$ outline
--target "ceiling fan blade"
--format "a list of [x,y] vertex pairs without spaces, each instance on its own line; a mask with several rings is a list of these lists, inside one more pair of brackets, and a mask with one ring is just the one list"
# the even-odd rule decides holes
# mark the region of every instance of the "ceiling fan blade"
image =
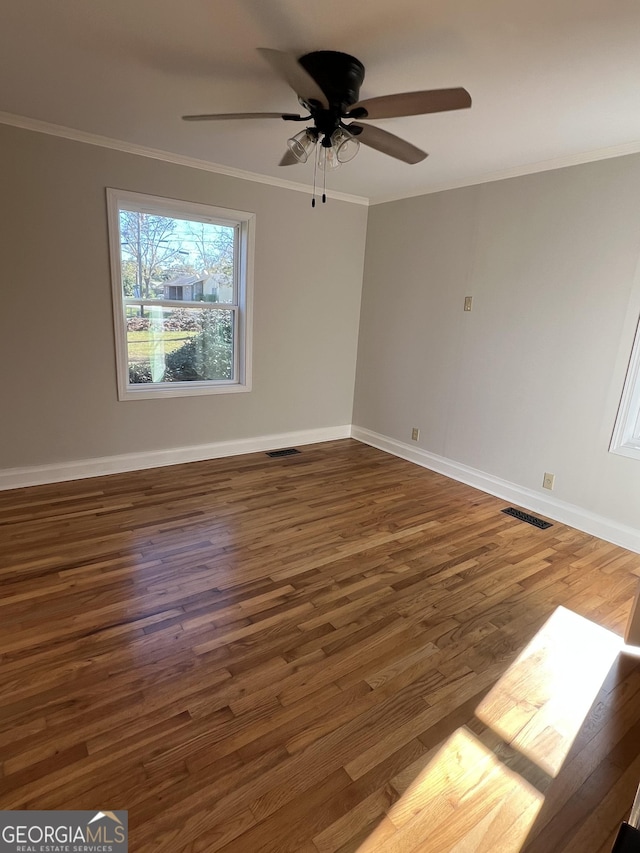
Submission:
[[278,165],[281,166],[285,166],[294,165],[300,162],[293,154],[291,150],[288,149],[280,161]]
[[379,119],[417,115],[469,108],[472,102],[469,93],[463,88],[450,88],[446,89],[430,90],[395,94],[373,98],[358,102],[349,110],[364,109],[368,114],[357,118]]
[[363,125],[353,122],[347,128],[361,129],[354,136],[361,143],[409,164],[415,164],[425,159],[428,154],[410,143],[384,130],[372,125]]
[[297,59],[291,54],[267,48],[258,48],[259,52],[270,65],[305,102],[316,101],[325,109],[329,107],[327,97],[318,84],[299,63]]
[[255,112],[253,113],[239,113],[190,115],[182,116],[183,120],[188,121],[236,120],[243,119],[248,119],[275,118],[287,120],[297,120],[301,118],[298,114],[274,113]]

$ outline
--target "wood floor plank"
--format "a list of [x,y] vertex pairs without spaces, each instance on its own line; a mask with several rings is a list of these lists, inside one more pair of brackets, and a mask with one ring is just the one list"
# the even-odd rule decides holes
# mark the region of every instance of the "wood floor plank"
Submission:
[[[274,459],[255,454],[0,493],[0,797],[3,808],[128,808],[132,850],[138,853],[364,853],[368,850],[448,853],[605,853],[631,804],[640,772],[640,659],[619,654],[599,671],[588,653],[590,626],[621,633],[640,577],[640,556],[558,523],[543,531],[502,514],[503,501],[351,440],[309,446],[293,457]],[[558,607],[575,613],[570,643],[555,635]],[[568,691],[552,670],[562,659],[576,686]]]

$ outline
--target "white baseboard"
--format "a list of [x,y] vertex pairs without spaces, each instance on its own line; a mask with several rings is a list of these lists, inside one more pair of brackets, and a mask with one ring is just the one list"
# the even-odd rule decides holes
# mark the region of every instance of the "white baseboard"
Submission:
[[208,444],[80,460],[19,468],[0,470],[0,490],[4,490],[172,465],[323,442],[351,437],[357,440],[515,504],[640,554],[640,530],[598,515],[580,507],[542,494],[422,449],[360,427],[345,424],[338,426],[290,432]]
[[507,501],[635,552],[640,553],[640,530],[620,523],[577,506],[539,493],[457,462],[360,427],[352,426],[351,436],[362,442],[476,488]]
[[338,426],[291,432],[201,445],[127,454],[11,469],[0,470],[0,490],[5,490],[131,471],[271,450],[300,445],[305,445],[351,437],[351,427],[347,424]]

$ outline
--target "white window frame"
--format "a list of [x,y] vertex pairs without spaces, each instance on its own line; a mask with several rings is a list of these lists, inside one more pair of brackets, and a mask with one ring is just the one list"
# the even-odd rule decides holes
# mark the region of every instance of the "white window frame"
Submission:
[[[253,282],[255,233],[255,214],[207,205],[108,188],[107,199],[118,396],[120,401],[155,398],[247,392],[251,390]],[[235,290],[237,295],[234,303],[207,303],[176,300],[153,300],[153,305],[182,308],[193,307],[208,310],[232,310],[234,314],[234,374],[232,380],[214,380],[133,384],[129,382],[129,373],[125,311],[122,280],[120,222],[120,210],[130,210],[176,218],[230,226],[239,229],[235,262]],[[126,304],[150,304],[150,300],[127,299]]]
[[640,459],[640,324],[639,322],[636,332],[632,351],[610,447],[611,452],[632,458]]

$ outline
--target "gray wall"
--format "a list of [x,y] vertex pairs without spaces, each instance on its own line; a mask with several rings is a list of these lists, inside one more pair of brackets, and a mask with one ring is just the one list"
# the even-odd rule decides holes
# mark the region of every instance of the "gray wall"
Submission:
[[[556,473],[554,497],[631,526],[640,527],[640,462],[607,452],[640,307],[640,283],[636,274],[640,251],[640,156],[632,156],[374,206],[369,215],[353,424],[410,444],[411,426],[419,426],[421,448],[527,488],[540,490],[544,471]],[[463,313],[464,296],[473,295],[473,312]]]
[[[539,492],[544,471],[556,473],[555,497],[636,528],[640,527],[640,462],[608,453],[608,446],[640,307],[640,156],[632,156],[375,206],[367,208],[334,200],[312,212],[309,195],[0,125],[2,285],[0,351],[4,367],[0,427],[0,469],[166,449],[353,423],[410,444],[411,426],[421,427],[420,448]],[[105,201],[106,186],[257,212],[253,392],[237,395],[117,402]],[[464,295],[474,296],[473,312],[461,311]],[[365,283],[360,312],[363,263]]]
[[[0,204],[0,239],[2,247],[2,310],[0,314],[0,347],[3,369],[0,429],[0,469],[210,443],[349,423],[351,418],[367,213],[365,206],[329,199],[327,205],[311,210],[309,195],[0,125],[1,179]],[[255,212],[257,216],[255,265],[253,389],[251,393],[123,402],[117,401],[105,193],[105,186]]]

